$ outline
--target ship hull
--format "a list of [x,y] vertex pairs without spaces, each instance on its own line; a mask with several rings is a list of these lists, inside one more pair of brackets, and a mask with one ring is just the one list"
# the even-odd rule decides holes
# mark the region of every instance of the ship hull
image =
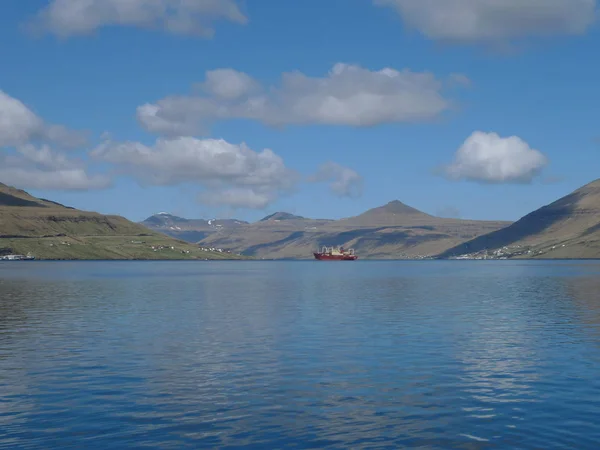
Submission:
[[356,255],[332,255],[320,253],[314,253],[314,255],[315,259],[320,260],[335,261],[333,260],[342,261],[352,261],[358,259]]

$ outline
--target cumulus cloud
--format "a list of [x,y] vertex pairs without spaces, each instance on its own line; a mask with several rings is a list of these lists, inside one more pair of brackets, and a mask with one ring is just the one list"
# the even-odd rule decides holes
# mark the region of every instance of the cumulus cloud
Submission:
[[505,40],[534,36],[565,35],[574,35],[583,34],[596,20],[596,0],[374,0],[375,5],[392,7],[397,10],[406,25],[416,29],[429,39],[460,42],[475,42]]
[[80,190],[101,189],[110,186],[111,180],[103,175],[93,175],[89,174],[83,161],[73,159],[61,152],[54,150],[47,145],[37,146],[30,144],[26,144],[16,147],[16,151],[10,151],[6,149],[0,149],[0,182],[22,188],[58,190]]
[[92,157],[116,165],[120,170],[133,176],[142,182],[155,185],[172,185],[191,183],[199,185],[207,189],[200,199],[206,203],[248,208],[261,209],[271,203],[280,195],[293,189],[297,181],[297,175],[285,166],[284,161],[269,148],[256,153],[243,143],[238,145],[229,143],[221,139],[199,139],[191,137],[181,137],[172,139],[159,139],[152,147],[136,142],[105,142],[92,151]]
[[[207,72],[205,82],[200,85],[205,95],[173,96],[164,98],[155,103],[151,103],[140,106],[137,111],[138,120],[145,129],[151,132],[170,136],[191,135],[203,132],[214,120],[239,119],[255,120],[271,126],[316,124],[364,127],[385,123],[422,121],[435,118],[451,107],[451,102],[443,96],[444,83],[429,72],[418,73],[407,70],[399,71],[389,68],[373,71],[354,65],[337,63],[325,77],[310,77],[299,72],[283,73],[280,86],[265,87],[248,75],[231,69],[223,69]],[[462,83],[466,83],[466,78],[461,78]]]
[[364,181],[362,176],[354,170],[334,162],[326,162],[319,167],[316,173],[309,178],[309,181],[316,182],[328,182],[331,190],[334,194],[340,197],[347,197],[354,198],[359,197],[363,194]]
[[172,34],[191,35],[210,37],[215,33],[212,23],[218,20],[224,20],[244,25],[248,21],[234,0],[52,0],[48,6],[41,10],[29,25],[30,30],[38,32],[47,32],[63,37],[88,34],[104,26],[129,26],[150,29],[158,29]]
[[231,69],[218,69],[206,72],[206,81],[199,86],[210,94],[216,97],[228,100],[232,100],[243,97],[247,95],[260,90],[260,84],[247,74]]
[[85,143],[86,137],[84,133],[70,130],[60,125],[51,124],[47,123],[22,102],[15,98],[0,90],[0,147],[4,147],[20,145],[33,141],[46,141],[55,144],[67,147],[75,147]]
[[[85,163],[72,157],[62,149],[66,148],[77,147],[85,143],[87,137],[83,133],[70,130],[64,126],[47,123],[22,102],[0,90],[0,182],[22,188],[76,190],[105,188],[111,183],[105,176],[88,174]],[[62,150],[55,149],[51,145],[58,147]]]
[[452,179],[461,179],[480,182],[495,183],[527,183],[532,181],[548,163],[547,157],[539,151],[530,147],[528,143],[516,136],[504,138],[495,133],[488,133],[477,131],[472,134],[457,151],[453,162],[445,168],[445,173]]

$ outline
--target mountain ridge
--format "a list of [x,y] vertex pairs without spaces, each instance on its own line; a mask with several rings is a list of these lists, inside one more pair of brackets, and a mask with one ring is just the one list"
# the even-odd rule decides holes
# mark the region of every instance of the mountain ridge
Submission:
[[[353,247],[362,259],[465,258],[600,258],[600,178],[526,215],[514,223],[503,221],[482,221],[439,217],[425,213],[398,200],[394,200],[351,217],[340,219],[312,219],[280,211],[252,223],[235,219],[189,219],[165,213],[158,213],[136,224],[122,217],[75,209],[50,200],[34,197],[25,191],[0,183],[0,255],[9,252],[25,253],[34,250],[41,258],[62,259],[157,259],[158,255],[140,252],[140,241],[156,243],[156,247],[178,248],[191,258],[199,258],[198,251],[203,251],[203,259],[220,258],[239,253],[249,256],[273,259],[308,259],[313,250],[325,245]],[[220,256],[206,248],[221,248]],[[168,259],[178,259],[182,256],[171,254]]]
[[[324,245],[333,246],[355,247],[363,258],[407,259],[412,258],[432,257],[439,252],[487,232],[498,229],[511,223],[500,221],[480,221],[441,218],[427,214],[398,200],[393,200],[385,204],[368,210],[355,216],[337,220],[331,219],[312,219],[280,211],[267,216],[255,222],[243,224],[237,227],[224,227],[204,234],[198,243],[203,246],[217,246],[251,256],[270,259],[304,259],[312,257],[312,251]],[[170,235],[175,230],[163,230]]]
[[195,245],[163,235],[117,215],[104,215],[96,212],[79,210],[53,201],[34,197],[25,191],[0,183],[0,255],[32,253],[37,259],[238,259],[236,255],[220,252],[204,250]]
[[188,219],[173,215],[169,213],[162,212],[151,216],[138,223],[156,232],[162,233],[166,235],[192,243],[200,241],[212,233],[220,231],[224,229],[235,228],[249,223],[248,222],[236,219]]
[[442,252],[438,257],[443,258],[469,257],[476,258],[484,257],[499,258],[596,258],[600,257],[600,179],[597,179],[548,204],[529,213],[507,227],[479,237]]
[[266,216],[259,220],[259,222],[263,222],[271,220],[303,220],[307,219],[307,218],[289,213],[280,211]]

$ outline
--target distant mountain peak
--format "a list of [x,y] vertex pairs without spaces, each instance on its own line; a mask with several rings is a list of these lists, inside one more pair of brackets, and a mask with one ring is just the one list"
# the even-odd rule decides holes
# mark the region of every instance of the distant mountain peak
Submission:
[[158,217],[169,218],[179,220],[187,220],[187,219],[177,216],[174,215],[168,212],[160,212],[155,214],[151,217]]
[[262,222],[272,220],[303,220],[306,218],[305,217],[294,215],[290,213],[284,212],[276,212],[261,219],[260,222]]
[[415,223],[416,220],[419,224],[424,220],[435,220],[437,219],[425,213],[407,205],[398,200],[393,200],[384,205],[370,209],[363,213],[357,216],[344,219],[345,224],[351,223],[360,226],[395,226],[406,225],[409,221]]
[[371,211],[378,212],[384,212],[390,214],[426,214],[398,200],[394,200],[378,208],[371,209]]
[[140,223],[145,224],[163,224],[180,223],[187,222],[187,219],[171,215],[170,213],[162,212],[150,216]]

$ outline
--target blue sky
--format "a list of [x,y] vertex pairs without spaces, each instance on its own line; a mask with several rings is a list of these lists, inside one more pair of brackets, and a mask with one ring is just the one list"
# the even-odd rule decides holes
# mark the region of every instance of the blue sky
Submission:
[[114,0],[94,0],[87,11],[77,0],[7,0],[0,7],[0,181],[79,208],[141,219],[162,210],[189,217],[234,216],[252,221],[279,209],[311,217],[343,218],[397,199],[431,214],[456,214],[463,218],[513,220],[599,177],[600,149],[598,126],[600,64],[595,56],[600,45],[595,0],[519,0],[499,5],[493,0],[418,0],[188,1],[195,9],[174,10],[175,0],[129,0],[129,9],[110,8]]

